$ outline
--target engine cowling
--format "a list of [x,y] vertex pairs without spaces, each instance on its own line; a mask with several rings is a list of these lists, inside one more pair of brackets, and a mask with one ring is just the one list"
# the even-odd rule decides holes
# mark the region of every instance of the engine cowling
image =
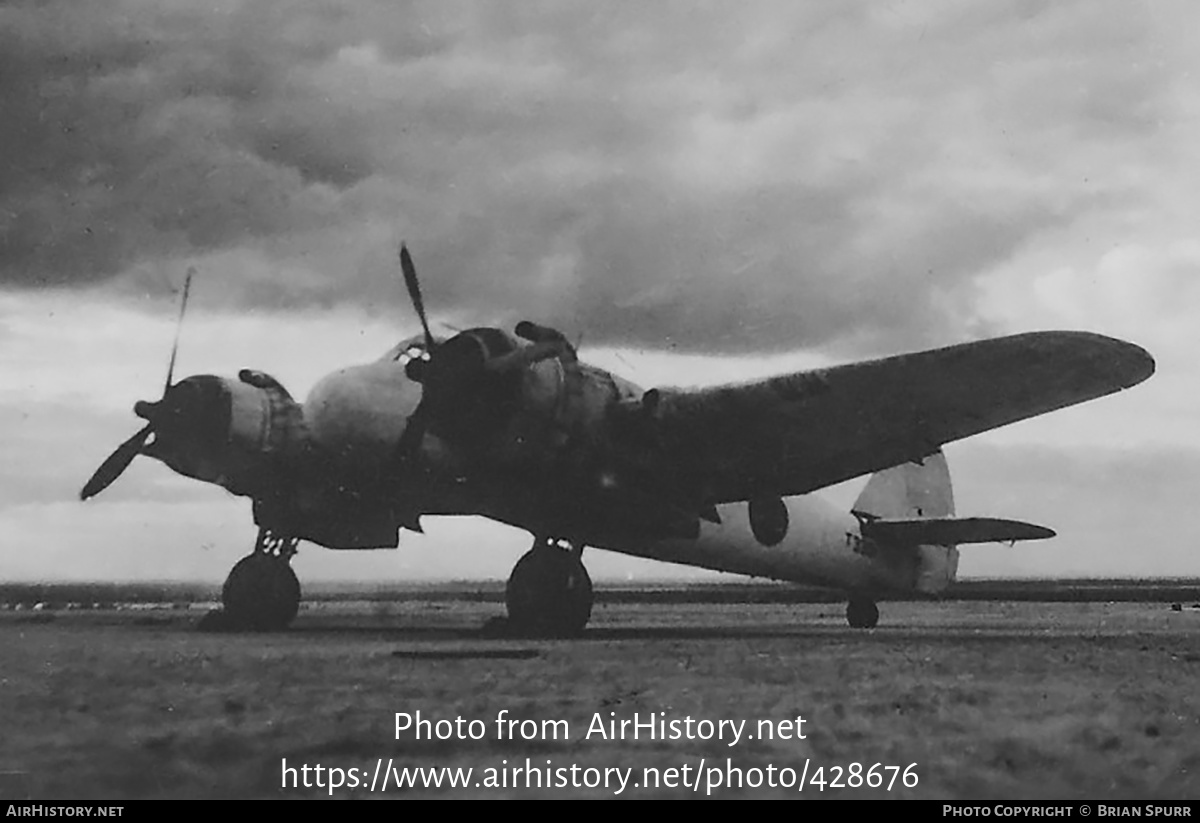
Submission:
[[233,493],[253,496],[260,491],[281,460],[303,440],[302,409],[275,379],[258,371],[243,370],[237,380],[211,375],[190,376],[170,387],[160,402],[138,402],[134,411],[154,425],[154,438],[144,449],[145,454],[160,460],[176,471],[187,476],[221,485]]

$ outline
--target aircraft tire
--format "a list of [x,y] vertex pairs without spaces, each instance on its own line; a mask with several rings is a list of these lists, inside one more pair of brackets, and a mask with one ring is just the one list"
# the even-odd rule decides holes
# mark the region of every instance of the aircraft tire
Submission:
[[523,635],[541,637],[571,637],[580,635],[589,620],[594,599],[592,583],[584,565],[574,553],[553,546],[538,545],[522,556],[514,567],[506,586],[506,604],[510,631]]
[[848,624],[853,628],[874,628],[878,624],[879,616],[878,606],[872,601],[864,598],[851,598],[848,603],[846,612]]
[[225,622],[231,628],[256,631],[277,631],[285,629],[297,614],[301,595],[299,582],[287,559],[257,552],[241,559],[232,569],[223,586],[222,601]]

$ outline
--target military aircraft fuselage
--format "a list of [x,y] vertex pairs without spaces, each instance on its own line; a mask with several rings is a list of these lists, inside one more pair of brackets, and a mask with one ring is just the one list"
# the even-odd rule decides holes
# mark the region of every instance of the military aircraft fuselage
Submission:
[[[595,544],[621,537],[684,537],[698,533],[698,518],[676,473],[655,462],[655,445],[641,388],[607,371],[576,360],[573,351],[535,352],[508,370],[475,376],[494,385],[474,385],[457,397],[453,391],[411,454],[402,451],[402,440],[428,388],[409,376],[425,353],[416,339],[404,342],[376,362],[341,369],[319,380],[301,405],[273,377],[245,369],[237,379],[203,375],[186,378],[171,388],[154,410],[141,403],[139,413],[158,422],[156,438],[144,451],[178,472],[253,498],[258,525],[333,548],[395,547],[400,526],[416,527],[420,514],[480,514],[529,530]],[[538,345],[511,338],[497,343],[498,330],[487,329],[488,361],[528,351]],[[474,331],[455,337],[472,342]]]
[[[139,404],[138,412],[155,426],[155,438],[144,451],[177,471],[252,498],[256,524],[270,531],[337,549],[396,547],[400,528],[418,529],[422,514],[478,514],[551,538],[711,568],[790,579],[897,580],[910,589],[923,574],[930,581],[953,578],[952,564],[918,562],[913,551],[903,556],[878,552],[847,511],[828,517],[794,493],[860,474],[862,465],[827,449],[819,428],[791,427],[795,441],[755,438],[755,422],[779,430],[770,410],[783,402],[798,415],[816,407],[844,408],[824,424],[825,432],[844,426],[843,442],[882,426],[901,434],[892,445],[880,437],[882,456],[875,468],[921,462],[946,438],[924,434],[941,421],[910,406],[923,402],[922,379],[953,386],[940,370],[958,370],[967,351],[1030,364],[1010,379],[1085,380],[1109,392],[1123,381],[1144,379],[1152,364],[1140,349],[1110,339],[1070,333],[1019,336],[849,367],[842,373],[854,381],[862,369],[899,374],[918,361],[926,371],[887,388],[892,403],[865,410],[853,392],[842,402],[825,372],[812,372],[750,386],[695,392],[641,388],[605,370],[583,363],[557,332],[526,326],[520,340],[498,329],[472,329],[439,343],[432,358],[420,337],[404,341],[377,361],[336,371],[318,382],[301,405],[271,376],[244,370],[237,379],[199,376],[179,381],[158,404]],[[770,474],[754,475],[776,457],[792,461],[806,453],[828,481],[812,485],[799,473],[790,492],[771,484]],[[782,507],[811,528],[772,542],[748,527],[755,504],[762,510]],[[736,433],[754,459],[742,461],[740,472],[723,471],[731,429],[712,426],[711,417],[747,421]],[[1003,417],[1005,409],[985,395],[998,383],[969,368],[961,379],[980,380],[978,390],[961,395]],[[732,493],[708,484],[713,477],[738,477],[750,493]],[[824,548],[825,554],[795,552],[795,541]]]
[[[722,504],[713,522],[703,522],[681,497],[653,481],[678,482],[654,464],[654,439],[637,430],[645,392],[627,380],[590,365],[548,358],[526,365],[513,396],[493,398],[499,407],[478,410],[468,454],[450,438],[427,430],[415,456],[398,453],[406,428],[421,402],[423,386],[408,376],[406,365],[421,353],[410,340],[375,362],[341,369],[321,379],[300,405],[270,375],[244,370],[237,379],[203,375],[181,380],[160,404],[158,439],[145,451],[180,473],[252,498],[258,526],[339,550],[396,547],[400,527],[417,528],[420,514],[477,514],[529,530],[651,558],[737,572],[841,585],[851,582],[883,589],[891,578],[913,582],[923,568],[916,555],[873,556],[853,517],[809,496],[785,501],[791,520],[803,526],[774,542],[754,536],[748,503]],[[943,552],[932,567],[944,568]]]

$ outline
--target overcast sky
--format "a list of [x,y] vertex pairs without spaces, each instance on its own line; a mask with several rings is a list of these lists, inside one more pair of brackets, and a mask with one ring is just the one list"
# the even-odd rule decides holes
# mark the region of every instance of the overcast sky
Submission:
[[[583,339],[584,354],[644,385],[713,382],[1032,329],[1080,328],[1130,339],[1152,351],[1159,373],[1134,390],[947,448],[961,513],[1013,517],[1049,524],[1062,536],[1027,548],[965,548],[962,574],[1200,575],[1200,521],[1187,517],[1200,493],[1200,225],[1199,6],[1184,2],[853,2],[667,3],[133,2],[96,1],[0,4],[0,450],[0,578],[220,579],[254,539],[248,503],[141,459],[103,496],[81,505],[76,492],[109,451],[140,426],[129,407],[160,392],[184,270],[198,268],[177,374],[267,369],[301,397],[323,372],[371,359],[417,327],[396,274],[395,243],[409,241],[433,317],[458,326],[535,319]],[[506,575],[529,538],[501,526],[441,520],[394,552],[339,554],[306,547],[296,562],[303,578],[368,577],[393,580]],[[674,577],[679,569],[592,552],[596,577]],[[832,492],[847,507],[857,485]]]

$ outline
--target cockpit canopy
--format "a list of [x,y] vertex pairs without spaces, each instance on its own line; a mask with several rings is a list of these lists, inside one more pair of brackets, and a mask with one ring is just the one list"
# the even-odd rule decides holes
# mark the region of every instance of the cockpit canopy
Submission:
[[[385,352],[379,361],[396,362],[404,365],[411,360],[423,358],[427,354],[426,343],[424,335],[420,334],[403,339]],[[441,344],[445,339],[435,337],[435,342]]]

